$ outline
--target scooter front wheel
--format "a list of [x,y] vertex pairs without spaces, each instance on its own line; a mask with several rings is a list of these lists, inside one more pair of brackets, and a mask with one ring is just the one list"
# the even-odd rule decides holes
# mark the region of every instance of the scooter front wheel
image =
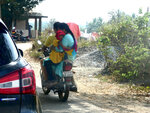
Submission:
[[40,71],[41,79],[42,89],[44,94],[47,95],[48,95],[50,91],[51,90],[43,85],[44,83],[43,73],[41,69]]
[[45,95],[48,95],[50,91],[51,90],[46,87],[43,87],[42,85],[42,89]]

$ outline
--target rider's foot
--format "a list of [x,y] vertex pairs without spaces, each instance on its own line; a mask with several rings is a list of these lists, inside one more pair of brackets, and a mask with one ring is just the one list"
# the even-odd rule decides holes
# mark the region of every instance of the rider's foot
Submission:
[[77,92],[77,87],[74,85],[70,87],[70,91]]

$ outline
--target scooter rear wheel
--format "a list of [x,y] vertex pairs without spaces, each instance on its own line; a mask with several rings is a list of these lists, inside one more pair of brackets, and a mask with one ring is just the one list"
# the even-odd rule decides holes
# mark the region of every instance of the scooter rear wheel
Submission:
[[64,91],[58,91],[59,100],[63,102],[66,102],[68,100],[69,94],[69,90],[67,89]]

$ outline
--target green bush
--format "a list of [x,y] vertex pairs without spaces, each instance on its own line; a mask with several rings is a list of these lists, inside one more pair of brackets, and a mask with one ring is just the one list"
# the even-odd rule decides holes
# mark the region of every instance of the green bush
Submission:
[[97,45],[97,41],[92,41],[81,39],[83,40],[78,40],[78,46],[79,48],[84,47],[96,46]]
[[[102,51],[110,71],[112,75],[116,76],[117,77],[119,81],[133,81],[138,78],[142,79],[145,75],[150,75],[150,70],[149,72],[150,66],[150,62],[149,60],[150,56],[150,52],[149,48],[150,48],[149,42],[150,32],[150,28],[148,24],[150,14],[146,13],[142,16],[138,16],[134,17],[127,15],[121,12],[117,12],[117,14],[113,13],[112,18],[109,22],[103,25],[100,30],[101,34],[101,38],[99,38],[98,43],[100,50]],[[115,53],[117,57],[115,60],[110,57],[115,51]],[[114,50],[113,52],[112,49],[113,46]]]

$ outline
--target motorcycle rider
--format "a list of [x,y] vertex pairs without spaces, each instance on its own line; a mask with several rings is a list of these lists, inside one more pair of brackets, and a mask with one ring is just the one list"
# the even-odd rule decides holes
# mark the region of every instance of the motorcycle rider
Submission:
[[[45,49],[51,46],[52,45],[55,38],[55,34],[51,34],[46,40],[43,47],[42,46],[42,51],[43,51],[47,50]],[[46,62],[46,61],[47,60],[43,61],[43,58],[40,62],[42,71],[43,72],[44,80],[47,81],[49,76],[48,77],[49,73],[47,71],[46,67],[44,65],[43,67],[43,62],[47,63]],[[54,31],[56,34],[57,30],[59,30],[59,25],[60,23],[59,22],[55,22],[53,26]],[[50,71],[53,70],[49,67],[49,69]],[[47,62],[48,63],[49,63],[48,59]],[[50,73],[51,74],[53,73],[50,72]]]

